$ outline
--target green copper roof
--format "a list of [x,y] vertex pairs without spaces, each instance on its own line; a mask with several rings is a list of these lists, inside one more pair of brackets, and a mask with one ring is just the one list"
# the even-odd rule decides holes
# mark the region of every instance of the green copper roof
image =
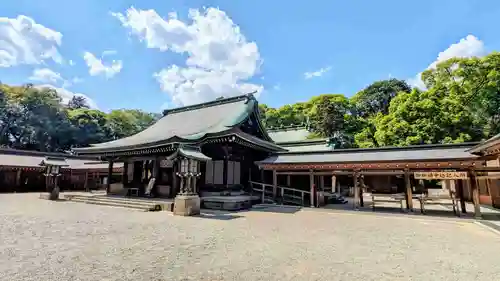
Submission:
[[305,141],[309,140],[308,138],[311,133],[304,127],[302,126],[300,127],[291,127],[275,128],[271,128],[267,130],[269,135],[273,141],[279,144],[286,143]]
[[312,152],[331,151],[334,149],[333,148],[327,145],[327,141],[324,139],[320,139],[318,140],[311,140],[303,141],[292,143],[285,143],[281,144],[281,146],[290,152]]
[[[213,136],[226,133],[246,120],[251,114],[257,110],[257,102],[254,97],[250,94],[210,102],[196,105],[173,109],[164,111],[164,117],[145,130],[137,134],[121,139],[104,143],[95,144],[88,148],[79,148],[73,149],[78,153],[98,153],[139,149],[157,146],[173,142],[195,142],[206,137]],[[272,141],[264,131],[264,142]]]

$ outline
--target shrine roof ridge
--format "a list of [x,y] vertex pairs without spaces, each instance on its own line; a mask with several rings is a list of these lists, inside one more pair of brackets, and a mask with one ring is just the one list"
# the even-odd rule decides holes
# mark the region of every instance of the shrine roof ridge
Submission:
[[289,131],[296,130],[307,130],[307,126],[306,125],[302,123],[303,124],[295,124],[284,126],[274,126],[266,127],[266,130],[269,132]]
[[[478,142],[463,142],[465,143],[442,144],[426,144],[403,146],[388,146],[382,147],[360,148],[350,148],[334,149],[321,151],[321,153],[331,154],[340,153],[352,153],[367,152],[400,151],[413,150],[415,149],[424,150],[454,148],[464,148],[464,152],[480,143]],[[279,154],[315,154],[319,151],[287,151],[285,152],[279,152]],[[296,145],[305,144],[315,144],[320,143],[325,141],[324,139],[322,140],[316,140],[297,142]]]
[[28,150],[24,150],[2,147],[0,147],[0,154],[9,155],[31,156],[50,157],[61,158],[80,159],[85,160],[94,161],[98,160],[98,158],[91,156],[84,156],[76,155],[68,153],[60,152],[45,152]]
[[163,116],[188,111],[198,110],[199,109],[209,107],[216,106],[229,103],[232,103],[247,99],[248,100],[255,99],[254,94],[256,92],[254,92],[246,94],[232,97],[218,99],[202,103],[186,106],[175,108],[169,109],[165,109],[163,112]]
[[500,140],[500,134],[498,134],[488,139],[478,143],[478,144],[468,150],[470,153],[475,154],[482,154],[484,150],[486,150],[493,145]]

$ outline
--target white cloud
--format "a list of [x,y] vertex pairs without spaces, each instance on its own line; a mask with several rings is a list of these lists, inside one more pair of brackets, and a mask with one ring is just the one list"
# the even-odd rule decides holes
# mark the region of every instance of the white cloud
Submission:
[[114,60],[109,64],[107,65],[103,63],[102,59],[97,58],[95,55],[89,52],[85,52],[83,56],[86,63],[89,68],[89,74],[92,76],[103,75],[107,78],[111,78],[121,71],[122,67],[122,60]]
[[189,13],[189,22],[184,22],[178,19],[176,13],[170,13],[166,19],[162,18],[153,10],[138,10],[131,6],[125,13],[112,13],[113,16],[120,20],[123,26],[145,43],[147,47],[187,55],[186,67],[172,65],[154,74],[162,89],[170,95],[173,103],[179,105],[192,104],[214,99],[221,96],[230,96],[257,91],[257,94],[263,91],[263,86],[247,82],[257,73],[262,62],[256,42],[248,42],[238,26],[234,24],[224,11],[214,8],[209,8],[202,11],[191,9]]
[[[436,67],[439,63],[455,57],[459,58],[480,57],[486,55],[486,50],[483,42],[473,35],[469,35],[462,39],[457,43],[452,44],[445,50],[439,53],[437,59],[428,66],[427,69],[431,69]],[[425,89],[426,88],[421,78],[421,72],[413,78],[408,79],[408,83],[414,87],[417,87],[421,89]]]
[[62,99],[62,103],[64,104],[68,104],[68,103],[74,95],[75,96],[79,96],[84,97],[86,101],[90,108],[94,109],[98,109],[96,102],[86,95],[85,94],[77,93],[72,92],[64,88],[60,88],[49,84],[44,84],[40,85],[37,85],[36,88],[50,88],[55,90]]
[[76,63],[72,60],[69,60],[68,63],[70,66],[74,66],[75,64]]
[[273,90],[276,91],[280,91],[281,89],[281,85],[279,84],[277,84],[273,86]]
[[50,69],[46,68],[41,68],[43,69],[36,69],[34,70],[32,75],[29,79],[34,81],[52,83],[57,83],[64,80],[61,76],[60,73],[55,72]]
[[310,79],[314,77],[320,77],[332,69],[331,68],[329,65],[328,67],[324,67],[312,72],[305,72],[304,74],[304,78],[306,79]]
[[62,58],[57,49],[61,44],[62,34],[35,22],[32,18],[26,16],[20,15],[16,18],[0,17],[0,67],[9,67],[24,64],[40,64],[47,60],[52,60],[57,63],[62,63]]

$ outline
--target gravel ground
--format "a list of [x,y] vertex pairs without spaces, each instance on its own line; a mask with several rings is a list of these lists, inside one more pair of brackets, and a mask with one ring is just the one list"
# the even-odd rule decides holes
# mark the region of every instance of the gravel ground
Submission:
[[498,257],[500,250],[500,235],[472,222],[415,218],[315,211],[301,211],[294,213],[255,211],[228,214],[208,215],[201,217],[175,217],[166,212],[146,213],[125,209],[68,202],[53,202],[37,199],[35,194],[0,195],[0,280],[103,280],[170,280],[325,280],[329,281],[342,280],[454,280],[498,280],[500,272]]

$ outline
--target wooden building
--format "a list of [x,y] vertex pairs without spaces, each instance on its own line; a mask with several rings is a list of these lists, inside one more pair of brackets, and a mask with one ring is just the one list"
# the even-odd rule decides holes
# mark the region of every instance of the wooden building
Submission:
[[[325,139],[308,140],[310,134],[306,127],[291,127],[265,130],[259,119],[258,102],[252,95],[244,95],[165,111],[163,118],[147,129],[133,136],[74,150],[79,155],[97,157],[109,163],[108,170],[113,171],[113,163],[124,162],[122,181],[115,179],[107,182],[108,192],[126,194],[131,190],[138,190],[139,197],[145,194],[150,186],[154,191],[154,195],[172,198],[180,191],[179,175],[180,163],[174,162],[176,154],[200,160],[200,176],[194,183],[196,192],[211,191],[229,192],[235,187],[259,194],[263,202],[267,199],[284,203],[286,192],[301,200],[301,204],[319,207],[317,193],[329,189],[333,192],[352,195],[356,206],[363,206],[363,191],[382,194],[400,193],[406,203],[406,208],[412,211],[415,194],[427,194],[434,186],[439,191],[447,190],[459,199],[461,210],[465,212],[465,201],[473,201],[475,215],[480,216],[480,203],[487,201],[479,190],[481,179],[500,169],[498,165],[492,168],[487,164],[498,158],[485,153],[485,147],[496,142],[490,140],[482,144],[473,143],[374,148],[368,149],[333,149]],[[499,199],[491,199],[492,204]]]
[[[61,190],[84,190],[95,189],[99,187],[103,178],[108,178],[108,165],[95,158],[76,157],[72,155],[61,153],[48,153],[1,148],[0,151],[0,192],[40,192],[45,191],[46,187],[44,172],[45,167],[40,164],[48,157],[55,157],[65,159],[68,166],[62,168],[62,178],[60,184]],[[122,173],[122,162],[115,166],[114,175],[120,177]]]
[[469,150],[469,152],[479,156],[486,161],[486,171],[484,171],[477,177],[479,181],[480,201],[482,204],[491,205],[497,208],[500,208],[500,140],[500,134],[499,134],[482,143],[481,143]]
[[125,194],[136,190],[139,196],[149,193],[147,189],[150,182],[154,182],[152,189],[152,194],[173,198],[181,189],[179,174],[180,164],[175,161],[176,155],[181,154],[186,157],[201,160],[199,166],[200,176],[196,181],[194,189],[198,191],[204,190],[221,191],[233,188],[247,189],[250,178],[260,175],[258,169],[253,162],[265,159],[271,153],[285,150],[273,142],[260,122],[257,100],[250,94],[175,109],[165,110],[163,118],[145,130],[132,136],[109,142],[93,145],[88,148],[74,149],[78,155],[97,156],[109,162],[109,169],[112,169],[114,161],[124,162],[123,182],[109,182],[107,192]]

